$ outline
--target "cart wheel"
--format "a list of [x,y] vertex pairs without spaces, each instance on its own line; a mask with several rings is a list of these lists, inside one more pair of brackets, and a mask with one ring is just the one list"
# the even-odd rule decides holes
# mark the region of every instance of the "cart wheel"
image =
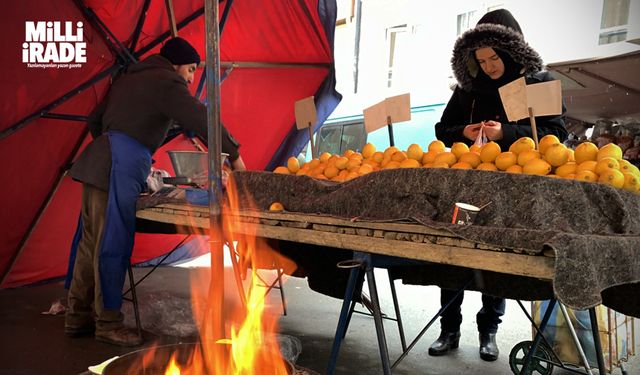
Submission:
[[[553,364],[549,362],[552,357],[548,348],[543,343],[539,343],[536,352],[533,357],[528,371],[523,375],[550,375],[553,370]],[[512,349],[509,355],[509,362],[512,372],[517,375],[521,374],[528,351],[529,352],[532,345],[532,341],[524,341],[515,345]]]

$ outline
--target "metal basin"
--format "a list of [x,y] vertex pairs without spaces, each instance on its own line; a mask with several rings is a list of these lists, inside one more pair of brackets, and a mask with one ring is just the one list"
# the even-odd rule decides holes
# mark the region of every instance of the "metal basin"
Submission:
[[[104,375],[159,375],[163,374],[169,362],[172,355],[175,355],[177,364],[183,368],[188,362],[192,352],[197,349],[199,344],[195,343],[181,343],[142,349],[137,351],[131,352],[116,359],[105,367],[102,373]],[[294,375],[302,374],[294,365],[287,361],[285,361],[288,367],[288,374]],[[187,373],[206,374],[201,370],[195,369]],[[306,372],[308,375],[312,372]],[[152,355],[152,359],[148,358]]]
[[[167,151],[176,175],[176,177],[185,177],[191,179],[191,180],[201,178],[207,175],[208,171],[208,152],[196,151]],[[221,153],[221,161],[223,165],[228,155],[226,153]]]

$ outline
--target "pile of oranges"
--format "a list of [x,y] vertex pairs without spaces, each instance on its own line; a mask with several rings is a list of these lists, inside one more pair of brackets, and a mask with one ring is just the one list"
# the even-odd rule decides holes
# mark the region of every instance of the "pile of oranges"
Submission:
[[540,140],[537,150],[533,140],[528,137],[520,138],[510,146],[508,151],[503,151],[497,142],[490,142],[482,146],[468,146],[463,143],[454,143],[448,151],[443,142],[437,140],[430,143],[426,152],[417,144],[411,144],[405,152],[392,145],[382,152],[377,150],[373,144],[365,145],[361,153],[348,150],[342,155],[333,155],[325,153],[314,159],[301,165],[296,157],[289,158],[286,166],[277,167],[273,172],[286,174],[305,175],[318,179],[344,182],[366,174],[385,169],[406,168],[440,168],[471,169],[513,173],[519,173],[602,183],[640,194],[640,170],[623,158],[620,147],[612,143],[599,148],[594,144],[589,142],[582,143],[574,150],[563,145],[555,135],[547,135]]

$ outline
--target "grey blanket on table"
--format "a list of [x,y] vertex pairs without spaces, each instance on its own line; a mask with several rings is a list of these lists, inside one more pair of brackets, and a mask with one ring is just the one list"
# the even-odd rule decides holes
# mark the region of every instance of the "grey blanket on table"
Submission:
[[[237,172],[233,174],[243,205],[267,210],[272,201],[280,201],[287,211],[321,214],[344,218],[374,221],[413,221],[433,228],[444,229],[464,239],[539,255],[547,249],[553,249],[556,258],[552,292],[562,302],[571,308],[584,309],[601,303],[625,314],[640,317],[640,196],[600,184],[525,175],[480,171],[437,169],[397,169],[377,172],[340,184],[312,179],[308,177],[258,172]],[[508,298],[537,299],[551,297],[551,288],[538,280],[484,271],[482,282],[474,282],[471,288],[485,293]],[[438,272],[431,269],[427,271],[396,272],[407,283],[430,284],[451,287],[466,277],[463,272],[449,284],[438,276]],[[481,206],[491,203],[479,213],[473,226],[450,225],[455,201]],[[443,275],[452,275],[445,267],[438,267]]]

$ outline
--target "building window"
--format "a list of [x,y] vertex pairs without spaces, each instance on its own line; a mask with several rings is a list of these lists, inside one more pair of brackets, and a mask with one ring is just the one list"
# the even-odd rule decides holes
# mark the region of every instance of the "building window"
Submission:
[[394,71],[397,71],[403,63],[408,51],[408,41],[407,24],[387,28],[387,39],[389,42],[389,55],[387,75],[387,87],[392,87],[393,85]]
[[337,0],[337,14],[336,27],[344,26],[352,22],[355,15],[355,0]]
[[629,16],[630,0],[604,0],[599,37],[599,43],[600,45],[613,43],[627,40],[628,22]]
[[464,32],[469,29],[473,27],[477,21],[476,11],[472,11],[464,13],[457,15],[457,36],[459,36]]

